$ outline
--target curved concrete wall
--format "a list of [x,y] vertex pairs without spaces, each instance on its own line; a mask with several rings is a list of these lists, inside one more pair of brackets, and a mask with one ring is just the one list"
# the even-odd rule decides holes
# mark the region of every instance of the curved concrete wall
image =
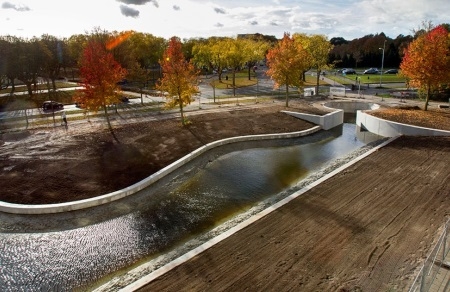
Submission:
[[418,136],[450,136],[450,131],[446,131],[403,124],[395,122],[389,121],[375,117],[366,113],[362,111],[357,111],[356,122],[358,126],[367,130],[373,133],[386,137],[394,137],[399,135]]
[[371,110],[378,109],[380,106],[374,103],[357,101],[332,101],[320,105],[324,107],[332,111],[332,112],[322,116],[318,115],[295,112],[285,111],[281,111],[295,117],[314,123],[321,126],[324,130],[328,130],[342,124],[344,121],[344,113],[355,113],[359,110]]
[[324,107],[336,109],[341,109],[346,113],[355,113],[359,110],[374,110],[379,108],[380,106],[377,104],[368,102],[354,101],[331,101],[333,102],[328,102],[323,104]]
[[342,124],[344,119],[344,111],[342,110],[336,110],[332,112],[322,116],[318,115],[286,111],[281,111],[283,112],[290,115],[300,119],[308,121],[321,126],[324,130],[328,130]]
[[19,214],[44,214],[64,212],[77,210],[105,204],[131,195],[147,187],[178,168],[184,165],[196,157],[206,152],[211,149],[219,146],[237,142],[248,141],[271,139],[277,139],[299,137],[308,135],[319,131],[321,127],[317,126],[310,129],[298,132],[274,134],[242,136],[224,139],[207,144],[199,148],[143,180],[126,188],[107,194],[98,197],[71,202],[56,204],[34,205],[29,205],[15,204],[4,202],[0,202],[0,212]]

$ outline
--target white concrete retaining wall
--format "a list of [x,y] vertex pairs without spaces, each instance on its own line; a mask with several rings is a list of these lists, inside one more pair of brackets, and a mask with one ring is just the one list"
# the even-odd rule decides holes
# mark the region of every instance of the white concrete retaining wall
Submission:
[[319,125],[310,129],[298,132],[274,134],[242,136],[224,139],[207,144],[199,148],[187,155],[171,164],[145,179],[135,184],[123,189],[107,194],[98,197],[71,202],[56,204],[30,205],[14,204],[0,201],[0,212],[19,214],[43,214],[64,212],[78,210],[100,205],[108,203],[131,195],[149,186],[188,162],[211,149],[219,146],[237,142],[273,139],[291,138],[309,135],[320,130]]
[[318,115],[295,112],[287,111],[281,111],[283,112],[290,115],[300,119],[308,121],[321,126],[324,130],[328,130],[342,124],[343,123],[344,115],[344,111],[342,110],[336,110],[332,112],[322,116]]
[[354,101],[331,101],[333,102],[328,102],[323,104],[324,107],[335,109],[340,109],[344,110],[345,113],[355,113],[359,110],[374,110],[379,108],[380,106],[377,104],[368,102]]
[[346,94],[346,88],[344,87],[330,87],[330,95],[341,96],[345,96]]
[[399,135],[416,136],[450,136],[450,131],[446,131],[403,124],[395,122],[389,121],[375,117],[362,111],[357,111],[356,122],[358,126],[367,130],[373,133],[386,137],[394,137]]

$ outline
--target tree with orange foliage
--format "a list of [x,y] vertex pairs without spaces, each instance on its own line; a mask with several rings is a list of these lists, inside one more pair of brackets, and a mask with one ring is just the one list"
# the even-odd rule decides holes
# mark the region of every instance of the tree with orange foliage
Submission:
[[267,73],[275,82],[275,88],[278,88],[284,85],[286,89],[286,107],[289,107],[289,86],[295,86],[300,87],[303,85],[303,81],[301,77],[303,72],[307,70],[309,65],[309,57],[308,52],[304,49],[300,43],[294,41],[287,32],[285,33],[283,39],[279,41],[277,45],[272,49],[270,49],[267,55],[267,64],[269,68]]
[[163,60],[159,61],[162,68],[163,76],[157,85],[157,89],[163,92],[167,92],[166,98],[167,100],[165,107],[172,108],[178,105],[180,110],[182,124],[185,125],[186,121],[184,117],[183,107],[193,101],[193,96],[198,93],[198,70],[195,69],[194,65],[186,60],[182,51],[182,45],[180,39],[177,37],[172,37],[169,42],[168,46],[163,55]]
[[109,129],[115,140],[119,142],[113,131],[107,109],[109,105],[113,105],[119,103],[121,93],[117,83],[123,79],[126,75],[126,70],[121,67],[114,59],[111,53],[107,51],[105,45],[98,41],[91,40],[85,47],[80,63],[80,71],[82,79],[83,89],[75,96],[75,100],[88,110],[97,111],[102,108],[106,117]]
[[426,93],[425,110],[427,110],[430,96],[430,93],[441,85],[450,83],[450,36],[448,31],[441,25],[422,35],[412,42],[405,51],[404,57],[400,66],[403,75],[407,77],[411,86],[419,88],[419,90]]

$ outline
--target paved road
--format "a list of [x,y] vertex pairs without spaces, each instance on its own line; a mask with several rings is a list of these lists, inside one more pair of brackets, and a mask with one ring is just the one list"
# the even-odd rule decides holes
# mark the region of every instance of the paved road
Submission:
[[[268,76],[264,74],[264,69],[262,68],[257,74],[259,79],[256,85],[236,89],[237,96],[233,98],[233,93],[232,89],[213,89],[210,83],[218,75],[213,75],[203,76],[199,85],[200,89],[200,93],[193,102],[185,107],[186,111],[205,109],[227,106],[239,106],[243,104],[245,99],[247,104],[252,102],[257,103],[259,98],[263,96],[266,98],[283,97],[285,91],[273,89],[273,82]],[[5,127],[16,127],[21,128],[25,126],[25,114],[31,124],[37,120],[47,120],[46,127],[50,123],[55,125],[59,124],[61,112],[55,112],[55,119],[53,119],[53,113],[44,113],[41,108],[13,111],[0,112],[0,126]],[[142,112],[148,110],[155,111],[161,111],[165,102],[165,98],[156,91],[147,91],[142,97],[143,105],[141,105],[141,94],[133,92],[125,91],[125,95],[137,97],[131,98],[128,103],[123,103],[119,105],[119,112]],[[372,88],[361,90],[359,93],[346,87],[346,98],[362,98],[380,103],[392,105],[397,105],[406,103],[415,105],[424,103],[416,100],[403,100],[401,97],[385,99],[377,95],[380,93],[388,91],[387,85],[383,85],[384,89]],[[78,119],[86,114],[74,105],[65,105],[64,108],[68,117],[69,122],[74,119]],[[322,75],[322,80],[333,86],[344,87],[343,85]],[[60,89],[63,90],[70,90],[79,89],[79,87]],[[214,103],[214,95],[216,98],[216,102],[220,101],[220,103]],[[5,96],[9,94],[2,94],[0,97]],[[173,112],[178,112],[178,109],[174,109]],[[11,123],[12,119],[16,122]],[[36,127],[35,124],[30,127]]]

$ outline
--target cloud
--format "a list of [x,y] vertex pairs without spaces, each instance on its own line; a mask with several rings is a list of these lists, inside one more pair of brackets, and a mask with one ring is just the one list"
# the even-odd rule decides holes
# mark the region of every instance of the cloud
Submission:
[[159,7],[159,4],[157,0],[116,0],[119,2],[130,5],[145,5],[147,3],[154,3],[152,4],[156,7]]
[[138,18],[140,13],[138,10],[132,8],[125,5],[120,5],[120,9],[123,16],[129,17]]
[[269,25],[274,26],[278,26],[278,24],[274,21],[273,21],[269,23],[271,24]]
[[217,23],[216,25],[215,23],[215,27],[220,27],[218,28],[225,26],[221,23]]
[[221,8],[214,8],[214,11],[219,14],[226,14],[226,13],[225,9]]
[[258,22],[256,21],[250,21],[249,24],[252,25],[258,25]]
[[12,3],[8,2],[4,2],[2,5],[2,8],[5,9],[13,9],[17,11],[28,11],[32,10],[27,6],[21,5],[16,5]]
[[179,11],[180,9],[180,7],[176,5],[173,5],[173,9],[176,11]]

